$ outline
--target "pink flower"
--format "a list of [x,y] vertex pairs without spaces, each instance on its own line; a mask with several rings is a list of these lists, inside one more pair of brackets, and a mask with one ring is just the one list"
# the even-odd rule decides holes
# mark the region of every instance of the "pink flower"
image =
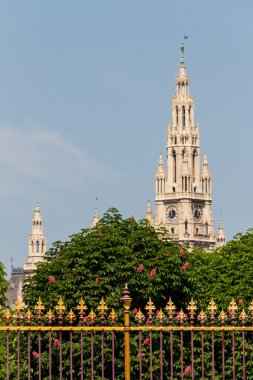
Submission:
[[156,275],[156,268],[153,268],[150,273],[151,278],[152,277],[155,277]]
[[86,323],[89,321],[89,317],[87,316],[83,318],[83,322]]
[[181,267],[182,270],[186,270],[188,268],[189,264],[189,262],[185,262]]
[[97,284],[100,283],[101,280],[98,278],[96,278],[95,281]]
[[61,253],[57,252],[55,257],[57,261],[58,260],[60,259],[60,254]]
[[144,265],[142,264],[140,264],[137,269],[137,272],[140,273],[143,271],[144,267]]
[[185,252],[184,249],[180,249],[180,255],[184,255]]
[[137,357],[144,357],[145,354],[141,352],[141,353],[138,354]]
[[150,343],[150,339],[148,338],[147,337],[144,341],[144,344],[149,344]]
[[54,339],[54,345],[55,347],[59,347],[60,345],[60,341],[58,339]]
[[244,301],[241,299],[238,300],[238,305],[240,305],[240,306],[244,304]]
[[146,321],[147,326],[148,325],[152,323],[150,322],[152,322],[150,318],[149,317]]
[[184,373],[185,376],[187,376],[191,375],[191,366],[190,365],[186,367]]
[[134,308],[133,313],[136,314],[137,314],[138,310],[137,308]]
[[55,281],[55,277],[53,276],[49,276],[48,280],[50,283],[54,283]]
[[34,358],[39,359],[39,353],[35,351],[33,351],[32,354],[34,357]]

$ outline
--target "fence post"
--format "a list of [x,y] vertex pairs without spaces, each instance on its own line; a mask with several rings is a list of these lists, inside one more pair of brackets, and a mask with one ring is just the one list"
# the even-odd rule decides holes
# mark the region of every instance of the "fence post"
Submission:
[[130,331],[129,326],[130,328],[130,312],[129,310],[131,305],[132,299],[130,296],[130,293],[128,289],[128,285],[126,283],[125,286],[121,300],[123,302],[124,310],[124,334],[125,354],[125,380],[130,380]]

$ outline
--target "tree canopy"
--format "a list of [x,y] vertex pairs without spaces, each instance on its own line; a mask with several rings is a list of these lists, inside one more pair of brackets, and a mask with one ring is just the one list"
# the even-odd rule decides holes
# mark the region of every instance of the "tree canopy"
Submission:
[[94,228],[84,229],[80,232],[71,236],[69,241],[65,242],[56,241],[47,253],[45,262],[41,263],[38,267],[35,275],[29,278],[25,286],[24,297],[25,303],[30,306],[35,305],[40,295],[47,307],[54,307],[61,295],[67,307],[75,308],[82,296],[90,307],[95,307],[103,295],[109,307],[120,307],[120,300],[124,284],[127,282],[133,299],[133,307],[144,307],[150,295],[157,307],[164,307],[169,296],[173,297],[174,302],[180,306],[188,302],[194,288],[195,281],[194,276],[189,275],[189,264],[188,260],[190,255],[187,250],[173,240],[167,238],[164,230],[157,231],[145,220],[138,222],[132,217],[124,220],[116,209],[110,209]]

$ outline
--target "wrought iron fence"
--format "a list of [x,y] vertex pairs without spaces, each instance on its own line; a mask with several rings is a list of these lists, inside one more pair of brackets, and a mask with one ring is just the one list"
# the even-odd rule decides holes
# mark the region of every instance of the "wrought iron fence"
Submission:
[[127,285],[122,296],[123,308],[118,312],[119,318],[114,309],[109,311],[102,297],[95,314],[93,309],[89,310],[82,298],[75,311],[67,311],[61,297],[54,310],[46,310],[40,298],[33,313],[18,301],[13,309],[1,310],[2,316],[0,330],[0,344],[5,352],[0,351],[0,366],[7,372],[4,376],[7,380],[16,379],[62,380],[107,379],[151,379],[225,379],[253,379],[253,302],[249,305],[247,314],[240,299],[237,304],[233,298],[227,309],[219,311],[212,298],[205,312],[202,308],[199,312],[193,298],[185,310],[177,310],[170,297],[164,309],[157,310],[151,299],[146,303],[145,312],[139,309],[130,310],[132,300]]

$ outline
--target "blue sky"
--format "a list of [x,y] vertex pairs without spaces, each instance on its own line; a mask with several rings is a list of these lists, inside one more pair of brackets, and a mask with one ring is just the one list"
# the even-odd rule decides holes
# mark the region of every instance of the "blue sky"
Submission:
[[27,255],[27,244],[35,200],[39,199],[49,246],[54,240],[66,240],[68,236],[90,225],[95,207],[102,213],[110,207],[116,207],[126,217],[132,214],[138,219],[144,216],[148,198],[154,201],[154,177],[160,151],[165,152],[166,129],[170,116],[170,104],[174,91],[179,61],[179,46],[184,35],[190,36],[186,42],[186,63],[191,82],[191,92],[195,101],[196,117],[200,125],[202,157],[207,152],[213,176],[213,211],[217,228],[220,208],[226,232],[229,237],[252,226],[253,204],[250,199],[253,189],[252,169],[253,159],[252,147],[253,129],[252,117],[253,63],[253,5],[252,1],[219,0],[206,2],[202,0],[160,1],[139,0],[61,1],[23,1],[1,2],[0,9],[0,217],[1,245],[0,258],[10,271],[10,256],[14,258],[14,265],[22,265]]

